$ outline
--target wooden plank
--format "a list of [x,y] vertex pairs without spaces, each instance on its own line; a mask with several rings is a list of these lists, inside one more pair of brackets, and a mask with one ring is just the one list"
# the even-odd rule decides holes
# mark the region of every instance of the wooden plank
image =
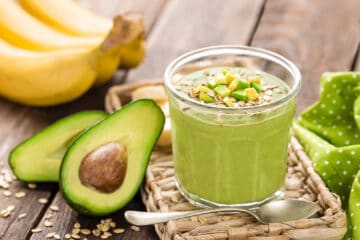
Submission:
[[[61,106],[48,108],[33,108],[21,106],[0,98],[0,170],[4,169],[8,170],[7,161],[8,155],[11,149],[24,139],[58,119],[65,116],[78,111],[90,109],[103,109],[103,99],[108,88],[113,84],[121,80],[124,75],[124,71],[116,74],[115,81],[104,86],[92,89],[86,94],[78,100]],[[14,196],[8,197],[3,196],[1,187],[0,190],[0,211],[11,205],[16,208],[8,218],[0,218],[0,239],[26,239],[31,235],[30,229],[36,226],[41,219],[43,213],[46,209],[48,205],[42,205],[38,203],[38,198],[45,198],[51,201],[57,190],[57,184],[40,184],[39,189],[35,191],[27,189],[25,184],[16,181],[10,186],[11,193],[22,191],[26,192],[26,197],[19,199],[15,199]],[[115,13],[127,10],[138,10],[142,7],[147,23],[147,29],[149,30],[163,6],[166,0],[153,0],[151,7],[147,7],[131,0],[123,0],[118,3],[112,2],[105,5]],[[99,0],[87,0],[88,3],[92,2],[94,6],[102,6]],[[23,212],[27,213],[27,217],[18,221],[17,216]],[[103,9],[100,8],[93,9],[98,12]]]
[[206,0],[199,0],[195,1],[189,0],[173,0],[166,6],[166,10],[154,30],[148,42],[149,50],[144,63],[137,69],[129,74],[128,81],[137,81],[145,78],[162,77],[165,69],[168,63],[177,56],[190,50],[211,45],[224,44],[246,44],[250,37],[263,4],[262,0],[247,1],[229,0],[214,0],[210,2]]
[[305,0],[296,0],[292,1],[284,0],[268,0],[265,6],[264,12],[253,40],[252,45],[266,48],[279,53],[294,61],[301,70],[303,77],[303,84],[298,99],[298,111],[301,111],[318,99],[319,87],[319,79],[322,73],[326,71],[345,71],[349,70],[360,39],[360,27],[358,21],[358,9],[360,9],[360,1],[356,0],[350,0],[346,1],[338,0],[327,1],[317,0],[313,1]]
[[[10,206],[14,206],[14,210],[8,218],[0,218],[0,239],[24,239],[27,235],[28,230],[37,223],[38,219],[45,207],[45,206],[38,203],[38,198],[49,198],[52,192],[56,189],[56,185],[46,184],[41,184],[39,188],[36,192],[26,188],[26,184],[14,180],[10,185],[9,189],[2,189],[0,196],[0,211],[1,211]],[[0,175],[3,176],[2,172],[10,172],[6,160],[11,149],[22,140],[32,134],[36,131],[44,127],[47,123],[47,119],[43,112],[14,104],[1,99],[0,104],[1,113],[0,118],[0,147]],[[17,200],[14,195],[20,191],[27,193],[25,197]],[[22,213],[27,213],[27,217],[17,222],[17,216]],[[11,192],[13,196],[5,197],[2,193],[7,190]],[[27,224],[23,224],[25,220]],[[22,232],[18,230],[22,228]]]
[[[71,234],[75,223],[81,223],[81,229],[91,229],[89,230],[97,229],[97,225],[103,220],[110,218],[116,223],[116,228],[122,228],[126,231],[121,234],[112,234],[114,235],[111,239],[156,239],[156,236],[152,226],[142,227],[139,232],[134,232],[124,218],[124,211],[131,209],[140,209],[145,210],[138,194],[134,200],[123,209],[110,216],[102,217],[90,217],[79,215],[66,204],[62,198],[61,193],[57,193],[57,194],[44,216],[52,215],[52,217],[46,220],[53,222],[54,226],[50,228],[44,226],[45,216],[41,221],[37,227],[44,230],[40,233],[33,234],[30,239],[33,240],[43,240],[48,233],[54,232],[64,239],[65,234]],[[91,235],[88,236],[83,234],[78,234],[84,237],[86,237],[90,240],[94,239],[99,239],[99,237],[95,237]],[[53,206],[59,207],[60,211],[54,211],[50,209]]]

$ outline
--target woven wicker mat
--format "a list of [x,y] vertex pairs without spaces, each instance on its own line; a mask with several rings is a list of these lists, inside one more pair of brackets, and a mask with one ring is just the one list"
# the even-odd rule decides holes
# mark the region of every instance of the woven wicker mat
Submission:
[[[312,167],[312,163],[305,153],[296,138],[292,137],[289,147],[287,180],[286,181],[286,190],[284,198],[289,199],[302,199],[318,202],[321,208],[317,215],[309,219],[305,219],[283,223],[260,224],[251,216],[241,213],[234,215],[227,215],[211,214],[174,221],[155,225],[156,232],[162,240],[174,239],[201,240],[236,240],[240,239],[261,240],[341,240],[347,230],[346,223],[346,216],[341,208],[341,203],[338,197],[330,192],[322,180]],[[197,209],[185,200],[175,186],[174,171],[171,150],[158,148],[153,152],[147,172],[146,181],[142,189],[142,199],[148,211],[158,212],[179,211]],[[114,86],[108,90],[105,100],[105,108],[109,113],[121,108],[122,104],[131,101],[130,93],[140,87],[152,85],[163,85],[163,81],[159,79]],[[231,64],[239,65],[232,60]],[[190,66],[194,68],[199,66]]]
[[[346,216],[341,208],[340,202],[336,195],[332,194],[325,185],[321,178],[317,174],[312,167],[311,162],[304,152],[296,138],[292,137],[289,147],[288,164],[285,199],[303,199],[311,201],[317,201],[322,208],[317,215],[311,218],[283,223],[264,224],[258,223],[252,216],[242,213],[229,215],[211,214],[174,221],[163,224],[159,224],[155,226],[156,231],[159,237],[164,240],[173,239],[179,240],[184,239],[192,240],[199,239],[226,240],[224,239],[278,240],[299,239],[304,240],[308,239],[315,240],[331,240],[342,239],[346,231]],[[155,150],[151,158],[147,172],[146,181],[142,190],[142,199],[148,211],[159,211],[163,212],[172,211],[183,211],[195,209],[197,208],[186,201],[177,189],[175,185],[172,155],[170,150]]]

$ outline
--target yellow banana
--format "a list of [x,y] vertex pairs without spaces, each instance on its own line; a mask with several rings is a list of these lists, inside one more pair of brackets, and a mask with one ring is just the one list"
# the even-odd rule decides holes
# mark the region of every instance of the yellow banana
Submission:
[[131,41],[141,29],[139,27],[143,21],[134,21],[121,16],[114,19],[114,26],[102,44],[93,48],[74,48],[46,51],[37,51],[22,49],[11,44],[0,38],[0,95],[4,96],[14,101],[25,104],[35,106],[47,106],[54,105],[70,101],[80,96],[93,85],[98,75],[104,59],[112,50]]
[[[112,24],[111,20],[109,19],[97,16],[89,11],[82,8],[71,0],[19,0],[19,1],[23,8],[35,17],[56,29],[65,33],[77,36],[96,36],[105,37],[111,28]],[[132,68],[138,65],[144,57],[145,53],[144,34],[140,34],[136,39],[125,45],[118,48],[113,54],[117,54],[121,56],[120,63],[120,68]],[[97,83],[104,82],[107,78],[105,73],[105,76],[98,80]]]
[[0,94],[12,100],[23,104],[35,106],[48,106],[63,103],[74,99],[78,97],[91,87],[95,80],[97,73],[97,54],[96,50],[82,49],[69,49],[45,52],[36,52],[17,48],[0,39]]
[[85,36],[98,36],[103,37],[108,34],[112,26],[111,20],[98,16],[87,10],[70,0],[19,0],[20,4],[31,14],[42,21],[47,23],[54,28],[72,35]]
[[[55,29],[35,18],[22,8],[18,3],[13,0],[0,0],[0,36],[12,44],[21,48],[32,50],[52,50],[76,48],[88,48],[92,49],[101,45],[107,35],[97,37],[89,36],[72,36],[62,32],[60,29]],[[128,13],[121,16],[127,23],[127,19],[134,20],[134,18],[137,22],[132,22],[131,27],[135,26],[138,28],[136,34],[132,34],[131,38],[127,37],[127,41],[120,42],[119,45],[112,45],[113,49],[109,49],[101,55],[101,59],[99,62],[98,72],[96,84],[101,84],[109,80],[120,64],[120,61],[124,58],[121,55],[124,48],[126,49],[126,45],[138,41],[139,38],[143,36],[143,22],[137,14]],[[67,9],[60,9],[66,15]],[[110,20],[108,20],[112,26],[113,25]],[[142,51],[139,55],[143,56]],[[63,17],[68,19],[67,15]]]
[[28,13],[23,9],[13,0],[0,0],[0,29],[1,37],[16,46],[27,49],[34,50],[32,49],[41,50],[52,50],[70,48],[84,48],[89,47],[91,48],[100,44],[103,38],[95,37],[79,37],[69,36],[58,31],[42,23]]

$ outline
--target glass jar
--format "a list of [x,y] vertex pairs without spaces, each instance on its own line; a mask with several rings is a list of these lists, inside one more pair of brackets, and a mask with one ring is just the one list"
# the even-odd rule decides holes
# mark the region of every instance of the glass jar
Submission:
[[[207,206],[232,206],[253,207],[281,196],[284,189],[287,165],[287,152],[290,126],[294,116],[296,103],[296,97],[301,85],[301,76],[297,67],[287,59],[275,53],[263,49],[244,46],[215,46],[197,50],[184,54],[170,63],[165,72],[165,83],[169,96],[175,174],[178,187],[182,194],[193,204]],[[174,83],[188,74],[203,69],[217,67],[240,67],[257,71],[261,71],[277,77],[288,87],[288,91],[280,98],[269,103],[260,105],[240,107],[230,107],[207,104],[192,98],[175,88]]]

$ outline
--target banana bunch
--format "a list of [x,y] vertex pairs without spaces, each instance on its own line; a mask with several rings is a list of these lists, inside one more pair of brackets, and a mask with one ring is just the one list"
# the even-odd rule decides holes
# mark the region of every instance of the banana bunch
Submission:
[[144,42],[144,27],[142,15],[134,13],[128,13],[117,16],[112,21],[95,15],[77,5],[71,0],[0,0],[0,95],[20,103],[33,106],[47,106],[61,104],[72,100],[84,94],[91,86],[102,84],[109,80],[118,67],[125,68],[132,68],[139,64],[143,58],[145,53]]

